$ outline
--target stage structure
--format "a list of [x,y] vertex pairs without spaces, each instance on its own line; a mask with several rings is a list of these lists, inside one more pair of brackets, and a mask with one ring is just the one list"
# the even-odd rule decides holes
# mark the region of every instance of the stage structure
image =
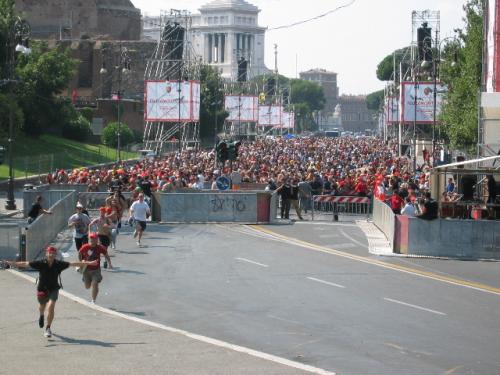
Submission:
[[199,147],[200,78],[201,59],[193,53],[193,49],[188,39],[188,34],[193,20],[187,11],[172,10],[168,12],[162,11],[160,17],[161,35],[153,54],[147,62],[145,74],[145,94],[144,113],[145,125],[143,141],[145,149],[153,150],[158,154],[165,152]]
[[226,119],[224,125],[225,138],[238,139],[253,139],[257,136],[258,106],[259,101],[257,84],[253,82],[231,82],[224,83],[225,101],[224,106],[229,115]]

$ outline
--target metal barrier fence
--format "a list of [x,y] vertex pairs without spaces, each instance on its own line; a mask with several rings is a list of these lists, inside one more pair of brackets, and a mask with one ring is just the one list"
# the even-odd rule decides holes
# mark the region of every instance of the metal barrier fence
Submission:
[[26,242],[26,260],[29,261],[36,259],[41,254],[43,249],[52,241],[63,228],[67,227],[67,221],[70,215],[74,213],[77,200],[77,193],[74,191],[66,191],[62,198],[49,208],[53,215],[42,214],[30,225],[25,228]]
[[384,234],[389,241],[392,249],[394,250],[394,242],[396,226],[396,216],[391,209],[386,203],[381,201],[377,199],[374,199],[373,206],[373,221],[374,225],[378,227]]
[[0,260],[4,259],[9,260],[15,260],[18,253],[20,249],[21,227],[16,223],[0,223]]
[[332,215],[332,221],[338,220],[338,215],[359,216],[369,216],[372,212],[372,202],[371,198],[367,197],[343,196],[319,195],[312,197],[311,204],[312,220],[320,214],[329,216]]
[[53,206],[55,204],[68,194],[72,189],[70,190],[41,190],[43,191],[25,190],[23,192],[23,213],[25,218],[27,217],[30,210],[33,204],[36,200],[37,195],[43,197],[42,203],[42,207],[46,209]]

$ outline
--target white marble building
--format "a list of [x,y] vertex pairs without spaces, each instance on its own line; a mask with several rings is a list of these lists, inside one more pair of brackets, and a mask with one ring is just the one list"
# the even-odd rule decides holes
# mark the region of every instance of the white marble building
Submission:
[[[266,27],[260,27],[258,23],[258,16],[260,9],[244,0],[214,0],[198,9],[201,13],[192,15],[192,25],[189,36],[190,41],[196,55],[200,56],[204,62],[217,67],[221,72],[224,79],[236,80],[238,72],[238,61],[242,56],[249,62],[248,69],[248,78],[271,72],[264,65],[264,52]],[[147,20],[145,19],[145,24],[144,36],[149,37],[153,36],[151,32],[147,30]]]

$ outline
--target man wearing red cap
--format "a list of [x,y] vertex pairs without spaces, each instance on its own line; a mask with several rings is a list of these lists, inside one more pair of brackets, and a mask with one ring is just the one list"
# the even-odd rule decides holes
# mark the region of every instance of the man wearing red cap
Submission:
[[29,267],[39,271],[37,290],[37,297],[39,304],[39,327],[44,328],[44,315],[46,308],[48,308],[47,323],[44,333],[44,337],[52,337],[51,326],[54,318],[55,306],[61,286],[59,282],[61,272],[71,266],[74,267],[96,266],[98,261],[91,261],[69,262],[57,260],[56,257],[57,249],[52,246],[48,246],[45,253],[46,258],[38,261],[22,262],[6,261],[9,265],[22,268]]
[[79,259],[87,261],[96,261],[96,263],[88,266],[84,269],[82,275],[83,275],[82,279],[86,289],[90,289],[92,287],[91,293],[92,297],[91,303],[95,303],[99,289],[99,284],[102,280],[102,276],[101,272],[100,263],[101,254],[104,255],[110,269],[112,269],[111,260],[107,252],[107,248],[99,244],[98,243],[99,234],[92,232],[89,236],[89,243],[82,246],[79,252]]

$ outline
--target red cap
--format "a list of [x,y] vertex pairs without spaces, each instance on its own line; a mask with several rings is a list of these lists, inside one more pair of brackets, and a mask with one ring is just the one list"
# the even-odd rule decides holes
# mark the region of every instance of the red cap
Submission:
[[93,239],[92,238],[96,239],[98,238],[98,234],[95,232],[93,232],[89,234],[89,238]]
[[46,252],[49,253],[57,253],[57,249],[53,246],[50,246],[46,248]]

